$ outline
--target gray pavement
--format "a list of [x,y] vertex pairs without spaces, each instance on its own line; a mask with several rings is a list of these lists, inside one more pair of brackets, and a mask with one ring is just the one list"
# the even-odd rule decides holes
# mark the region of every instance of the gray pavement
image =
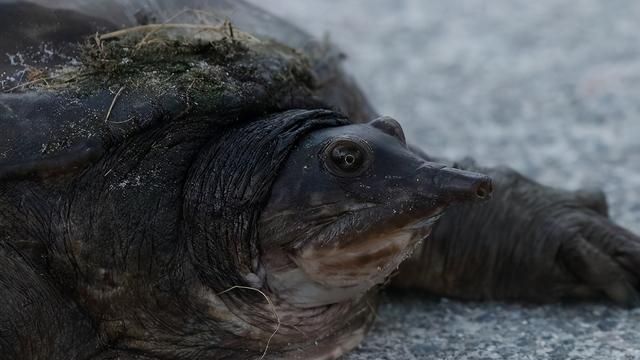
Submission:
[[[604,187],[609,199],[614,220],[640,233],[640,34],[640,1],[630,0],[496,0],[492,1],[412,0],[403,1],[375,0],[255,0],[254,2],[320,36],[326,33],[350,56],[347,64],[381,113],[396,117],[403,125],[409,139],[434,154],[456,159],[470,154],[484,165],[507,164],[546,184],[572,189],[584,186]],[[365,343],[347,359],[640,359],[640,310],[625,310],[601,304],[539,306],[492,303],[465,303],[416,295],[391,294],[381,305],[376,325]]]

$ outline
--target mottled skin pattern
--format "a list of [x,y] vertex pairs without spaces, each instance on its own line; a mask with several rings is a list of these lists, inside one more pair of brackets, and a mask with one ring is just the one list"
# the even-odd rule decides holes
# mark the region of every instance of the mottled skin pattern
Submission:
[[[46,68],[68,61],[79,53],[67,44],[89,36],[87,29],[102,31],[139,21],[164,21],[185,6],[218,11],[246,30],[299,49],[309,57],[311,76],[298,75],[283,83],[275,79],[282,69],[288,69],[290,52],[257,61],[255,78],[232,72],[227,79],[241,85],[219,108],[193,99],[205,86],[195,82],[169,89],[141,88],[123,90],[116,109],[105,121],[105,113],[115,101],[113,89],[99,88],[87,98],[70,92],[20,88],[0,97],[0,129],[6,137],[0,145],[0,299],[0,349],[4,357],[20,359],[145,359],[260,358],[268,344],[267,357],[335,358],[357,345],[371,320],[377,282],[336,301],[336,272],[309,273],[308,263],[324,256],[338,265],[341,252],[315,254],[302,238],[310,233],[305,216],[277,224],[295,237],[282,248],[273,225],[260,221],[262,215],[292,207],[309,208],[317,198],[297,197],[293,184],[326,183],[326,196],[319,205],[334,204],[341,195],[388,205],[417,186],[402,182],[402,176],[414,176],[416,167],[407,164],[431,159],[417,149],[407,149],[400,129],[390,118],[366,125],[347,125],[372,120],[377,115],[353,82],[339,69],[339,54],[283,22],[241,3],[197,1],[186,2],[163,1],[118,7],[107,2],[72,1],[66,5],[81,10],[55,12],[31,5],[0,5],[12,38],[32,39],[21,43],[0,36],[0,49],[12,54],[45,38],[67,58],[26,58],[25,63],[1,62],[0,71],[14,73],[30,63]],[[495,192],[488,202],[451,206],[392,280],[391,286],[425,289],[433,293],[471,299],[505,299],[551,301],[568,297],[589,298],[605,296],[624,305],[636,305],[640,258],[640,239],[607,220],[605,199],[597,190],[571,193],[538,185],[507,168],[486,169],[467,160],[450,165],[491,175]],[[366,139],[370,130],[389,141],[371,141],[375,154],[398,153],[357,180],[341,180],[319,165],[308,178],[290,175],[301,157],[311,157],[322,163],[319,153],[294,144],[333,135],[326,133],[350,126],[362,126],[353,135]],[[431,165],[433,172],[419,194],[425,196],[420,205],[398,206],[404,216],[424,205],[419,217],[430,217],[433,210],[478,193],[478,174],[453,172],[456,176],[439,176],[441,168]],[[289,259],[306,271],[314,290],[325,296],[312,306],[296,304],[297,297],[268,282],[274,264],[290,267]],[[320,239],[324,244],[338,238],[336,249],[353,249],[353,241],[379,241],[365,229],[388,221],[389,227],[381,226],[378,234],[408,226],[387,212],[374,217],[357,216],[344,232]],[[356,264],[365,268],[378,257],[362,256]],[[2,87],[6,90],[25,81],[15,77]],[[31,22],[18,26],[13,22],[27,13]],[[281,326],[262,294],[273,301]],[[319,108],[333,108],[343,115]]]

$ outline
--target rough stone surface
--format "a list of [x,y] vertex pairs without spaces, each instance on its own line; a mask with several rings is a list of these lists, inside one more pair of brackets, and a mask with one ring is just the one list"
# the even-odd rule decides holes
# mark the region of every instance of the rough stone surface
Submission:
[[[639,34],[640,2],[632,0],[584,0],[577,2],[561,0],[498,0],[494,1],[414,0],[407,1],[369,0],[257,0],[253,2],[289,19],[318,36],[327,33],[349,56],[348,65],[381,113],[396,117],[403,125],[409,139],[435,154],[455,158],[471,155],[485,165],[507,164],[542,182],[569,189],[590,185],[604,188],[609,198],[613,219],[640,233],[640,58]],[[426,298],[420,295],[392,294],[383,302],[375,328],[360,349],[346,358],[353,360],[392,359],[640,359],[640,310],[629,311],[601,304],[531,306],[514,304],[470,303]]]

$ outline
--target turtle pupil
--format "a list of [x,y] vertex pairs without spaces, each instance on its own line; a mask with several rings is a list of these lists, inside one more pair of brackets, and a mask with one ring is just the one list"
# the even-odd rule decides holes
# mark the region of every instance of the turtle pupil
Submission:
[[344,159],[345,159],[345,163],[348,165],[353,165],[354,161],[355,163],[355,157],[351,154],[347,154],[349,155],[346,155]]
[[335,176],[342,177],[356,177],[361,175],[368,169],[372,162],[373,153],[366,142],[359,139],[342,138],[338,138],[329,143],[323,149],[322,161],[326,170]]
[[363,155],[360,149],[354,144],[340,144],[333,149],[332,154],[332,159],[335,164],[342,170],[347,172],[352,171],[358,170],[362,162]]

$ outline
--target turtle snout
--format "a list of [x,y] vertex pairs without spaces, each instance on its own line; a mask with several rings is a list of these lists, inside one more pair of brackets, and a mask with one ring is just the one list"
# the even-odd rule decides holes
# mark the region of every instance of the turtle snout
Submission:
[[480,200],[482,200],[486,199],[490,197],[493,191],[493,185],[491,179],[486,179],[486,180],[478,182],[475,189],[476,198]]
[[463,201],[484,200],[489,198],[493,191],[492,179],[485,175],[473,172],[461,170],[453,168],[441,168],[435,176],[435,182],[440,192],[439,197],[447,201]]
[[420,178],[425,179],[425,185],[430,185],[422,190],[430,193],[430,197],[437,199],[445,203],[468,201],[484,200],[490,198],[493,191],[493,184],[491,178],[482,174],[449,167],[441,164],[425,162],[420,166],[418,170]]

